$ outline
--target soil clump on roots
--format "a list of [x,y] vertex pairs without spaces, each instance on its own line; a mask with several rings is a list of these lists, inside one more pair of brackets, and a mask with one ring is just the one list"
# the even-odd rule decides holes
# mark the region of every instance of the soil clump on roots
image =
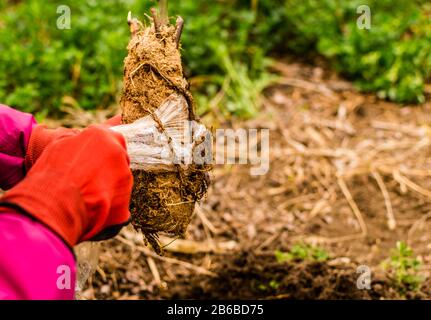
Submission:
[[[146,116],[151,116],[158,130],[166,135],[170,141],[169,135],[155,112],[165,101],[179,96],[178,105],[185,100],[188,106],[186,120],[197,121],[194,111],[193,98],[189,90],[189,85],[183,74],[179,42],[184,21],[179,17],[175,26],[166,23],[153,11],[153,17],[150,25],[146,27],[136,19],[132,19],[129,13],[129,24],[132,36],[128,48],[128,55],[125,60],[124,79],[124,87],[121,102],[123,123],[128,124]],[[210,169],[208,165],[197,165],[192,163],[187,165],[181,164],[175,164],[175,170],[170,171],[156,170],[158,171],[134,170],[134,185],[130,207],[134,227],[138,230],[142,231],[146,239],[158,253],[163,253],[158,241],[158,233],[163,232],[173,236],[183,237],[191,219],[195,205],[206,193],[209,184],[208,173]]]

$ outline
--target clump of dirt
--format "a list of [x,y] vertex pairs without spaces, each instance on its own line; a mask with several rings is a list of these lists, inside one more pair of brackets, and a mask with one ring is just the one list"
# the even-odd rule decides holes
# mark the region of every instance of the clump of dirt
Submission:
[[[153,18],[149,27],[144,27],[142,23],[135,19],[129,21],[132,37],[128,47],[128,55],[125,60],[124,81],[124,87],[121,102],[123,123],[128,124],[148,115],[152,117],[159,131],[166,134],[166,130],[154,112],[173,94],[182,95],[188,103],[188,119],[197,121],[193,107],[193,98],[189,90],[189,85],[183,74],[179,44],[182,27],[182,18],[177,19],[177,25],[161,24],[153,11]],[[134,171],[134,186],[130,207],[135,228],[142,231],[146,239],[158,253],[162,253],[157,238],[158,232],[164,232],[176,236],[183,236],[189,223],[194,210],[195,203],[205,195],[209,184],[207,172],[210,168],[206,166],[192,164],[187,166],[176,165],[176,171],[170,172],[162,172]]]
[[189,104],[189,120],[195,120],[195,116],[193,108],[193,98],[188,89],[189,85],[183,74],[179,45],[177,45],[177,31],[175,27],[170,25],[164,25],[158,26],[157,31],[154,22],[149,26],[132,32],[132,37],[128,47],[128,55],[125,60],[124,81],[123,95],[121,101],[123,115],[122,119],[124,123],[130,123],[156,111],[168,97],[175,93],[179,93],[183,95]]

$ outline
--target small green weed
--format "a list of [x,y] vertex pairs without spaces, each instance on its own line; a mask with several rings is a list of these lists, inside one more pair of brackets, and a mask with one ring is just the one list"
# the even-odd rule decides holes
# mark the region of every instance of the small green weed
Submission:
[[287,261],[297,260],[306,261],[316,261],[320,262],[327,261],[330,257],[329,253],[324,249],[307,244],[299,244],[295,244],[289,252],[283,252],[278,249],[275,253],[276,260],[280,263],[283,263]]
[[418,273],[422,264],[418,258],[413,256],[413,251],[405,242],[399,241],[396,244],[396,248],[392,250],[391,256],[389,260],[382,263],[383,268],[389,272],[390,276],[399,292],[404,295],[408,291],[415,291],[419,289],[424,279]]

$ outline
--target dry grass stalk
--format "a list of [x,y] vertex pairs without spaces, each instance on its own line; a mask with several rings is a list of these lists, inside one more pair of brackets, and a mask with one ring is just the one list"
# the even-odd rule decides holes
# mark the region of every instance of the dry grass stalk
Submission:
[[[394,214],[394,207],[398,205],[399,190],[402,195],[431,198],[431,184],[429,178],[431,174],[431,141],[427,127],[416,120],[408,119],[403,123],[388,112],[388,118],[383,110],[380,117],[362,117],[357,114],[368,99],[355,93],[348,92],[340,94],[331,89],[328,81],[322,86],[318,86],[319,80],[303,79],[294,79],[295,75],[303,74],[302,66],[293,64],[287,65],[278,62],[274,68],[286,76],[279,84],[292,86],[291,91],[285,97],[276,91],[276,95],[266,99],[266,108],[279,116],[273,116],[277,129],[284,139],[283,144],[272,145],[271,151],[273,170],[281,170],[280,174],[273,174],[270,179],[278,181],[278,186],[266,189],[265,194],[276,204],[277,215],[292,211],[299,217],[306,216],[305,221],[325,219],[341,207],[340,194],[346,199],[359,224],[361,230],[360,234],[347,234],[339,237],[313,236],[309,240],[328,243],[353,240],[364,237],[367,233],[366,216],[361,211],[355,198],[359,192],[359,188],[354,185],[360,180],[363,191],[370,181],[369,177],[375,180],[386,210],[386,219],[389,230],[394,230],[397,224]],[[372,106],[366,106],[365,110],[372,110]],[[276,109],[282,104],[282,112]],[[301,234],[298,239],[308,238]],[[304,104],[303,110],[300,103]]]
[[216,274],[206,269],[178,259],[166,257],[161,256],[154,253],[150,250],[144,246],[135,244],[134,242],[126,239],[121,236],[117,236],[115,239],[129,246],[145,255],[147,257],[151,257],[157,260],[159,260],[167,263],[181,266],[185,268],[190,269],[198,273],[198,274],[202,274],[210,276],[216,276]]
[[387,218],[388,228],[393,231],[396,227],[396,219],[395,221],[392,205],[389,194],[383,180],[378,172],[374,171],[372,171],[372,175],[376,181],[383,195],[385,201],[385,205],[387,210]]

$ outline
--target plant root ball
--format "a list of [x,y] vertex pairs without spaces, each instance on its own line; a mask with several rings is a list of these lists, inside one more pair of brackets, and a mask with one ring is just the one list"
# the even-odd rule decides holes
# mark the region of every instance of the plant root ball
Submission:
[[[196,120],[193,108],[193,99],[188,89],[189,85],[183,75],[180,52],[175,41],[175,27],[168,25],[158,26],[158,30],[152,25],[134,33],[128,47],[128,55],[125,60],[124,85],[121,101],[123,123],[131,123],[138,119],[153,113],[172,94],[182,94],[189,105],[189,120]],[[157,239],[159,231],[174,236],[183,237],[192,217],[195,205],[206,193],[209,183],[208,174],[209,166],[192,165],[185,167],[178,167],[178,171],[165,171],[149,172],[141,170],[133,172],[134,184],[130,208],[134,227],[142,232],[145,238],[152,246],[157,253],[161,254],[162,250]]]

